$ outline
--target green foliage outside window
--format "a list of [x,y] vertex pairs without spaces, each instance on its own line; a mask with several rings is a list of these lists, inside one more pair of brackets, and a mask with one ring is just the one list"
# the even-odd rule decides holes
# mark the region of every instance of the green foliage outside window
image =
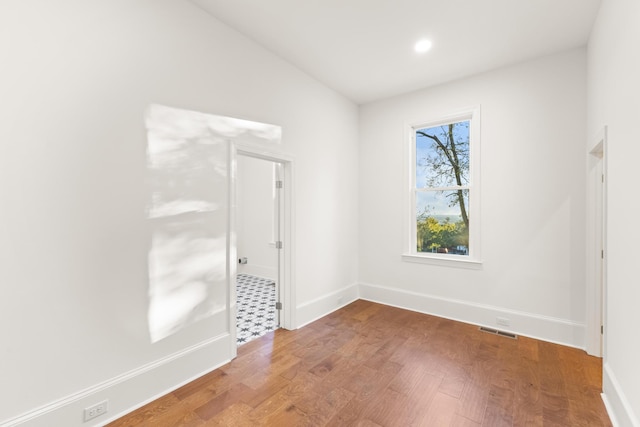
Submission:
[[418,221],[417,234],[417,252],[439,252],[465,254],[469,244],[469,237],[467,227],[463,221],[451,222],[447,219],[441,223],[435,217],[427,217]]

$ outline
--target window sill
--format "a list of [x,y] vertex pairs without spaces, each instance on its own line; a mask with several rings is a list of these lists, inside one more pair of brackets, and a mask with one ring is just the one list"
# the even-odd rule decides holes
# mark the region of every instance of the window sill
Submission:
[[482,269],[482,261],[475,259],[461,259],[456,255],[421,254],[405,253],[401,255],[402,261],[407,262],[417,263],[450,267],[472,269],[478,270]]

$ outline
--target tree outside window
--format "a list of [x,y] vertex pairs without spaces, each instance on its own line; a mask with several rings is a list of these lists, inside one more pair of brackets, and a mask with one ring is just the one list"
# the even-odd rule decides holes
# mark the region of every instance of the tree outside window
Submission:
[[470,120],[463,120],[430,127],[415,128],[415,210],[416,232],[416,252],[421,253],[437,253],[469,256],[470,217],[471,213],[469,208],[470,188]]

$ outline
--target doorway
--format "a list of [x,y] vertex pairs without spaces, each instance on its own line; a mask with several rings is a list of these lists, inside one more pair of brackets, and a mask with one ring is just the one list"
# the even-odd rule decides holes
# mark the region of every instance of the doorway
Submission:
[[281,225],[281,165],[273,161],[240,153],[236,158],[236,238],[238,261],[236,280],[236,337],[237,345],[242,345],[277,329],[280,324],[280,273]]
[[[251,141],[244,141],[238,138],[231,143],[229,164],[231,168],[230,193],[230,204],[231,208],[229,220],[230,239],[229,252],[229,259],[235,262],[229,263],[230,275],[229,309],[231,359],[237,354],[237,337],[236,316],[237,312],[236,283],[238,268],[241,264],[237,262],[244,257],[238,255],[238,221],[242,210],[238,206],[238,182],[241,172],[238,171],[238,158],[242,162],[246,157],[266,161],[275,166],[276,174],[278,181],[277,204],[279,208],[277,231],[280,237],[278,241],[273,242],[276,247],[278,264],[276,281],[279,322],[279,327],[290,330],[295,329],[295,261],[293,255],[295,251],[295,244],[294,225],[295,221],[294,180],[294,157],[277,149],[273,150]],[[247,259],[247,265],[251,265],[251,260]],[[271,183],[273,178],[268,178]]]
[[588,199],[587,232],[588,240],[587,245],[589,270],[587,276],[588,283],[587,296],[587,353],[604,358],[606,351],[606,335],[607,257],[606,233],[607,225],[607,170],[606,166],[607,136],[607,130],[605,126],[598,134],[589,152],[588,161]]

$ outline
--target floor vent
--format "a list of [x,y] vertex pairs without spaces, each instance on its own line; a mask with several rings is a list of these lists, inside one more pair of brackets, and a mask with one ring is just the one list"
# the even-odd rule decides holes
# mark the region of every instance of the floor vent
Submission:
[[502,336],[513,339],[517,339],[517,335],[512,333],[498,330],[486,327],[479,327],[480,331],[493,334],[496,335]]

